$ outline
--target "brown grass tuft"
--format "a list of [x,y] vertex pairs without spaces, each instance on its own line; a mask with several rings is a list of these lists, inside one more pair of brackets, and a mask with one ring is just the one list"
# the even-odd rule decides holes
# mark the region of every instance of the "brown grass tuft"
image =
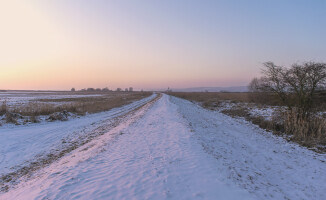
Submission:
[[267,93],[262,95],[261,93],[239,92],[169,92],[169,95],[175,96],[177,97],[186,99],[192,101],[201,102],[206,105],[203,105],[206,107],[210,105],[218,105],[220,101],[231,101],[232,103],[236,103],[240,102],[245,103],[253,103],[265,105],[283,105],[278,99],[276,95],[271,94]]
[[6,116],[5,120],[6,118],[6,123],[10,123],[17,124],[18,123],[14,116],[14,114],[10,112],[6,112]]
[[[65,112],[65,111],[73,113],[80,115],[84,115],[86,113],[95,113],[109,110],[113,108],[122,106],[130,103],[137,100],[150,96],[152,94],[149,92],[134,92],[130,93],[111,93],[107,95],[103,96],[95,97],[67,98],[57,99],[41,99],[40,102],[31,102],[27,105],[17,106],[12,108],[11,112],[20,114],[24,116],[28,116],[35,117],[41,115],[50,115],[56,113]],[[51,104],[52,103],[58,103],[58,102],[62,103],[61,105]]]
[[6,114],[7,110],[8,110],[6,101],[4,101],[0,107],[0,115],[2,115]]
[[314,146],[318,144],[322,145],[326,145],[326,121],[324,118],[316,116],[312,116],[308,118],[304,118],[300,115],[298,113],[295,109],[291,110],[286,113],[286,118],[284,122],[285,129],[285,133],[292,135],[293,135],[293,140],[294,140],[306,146],[310,147]]

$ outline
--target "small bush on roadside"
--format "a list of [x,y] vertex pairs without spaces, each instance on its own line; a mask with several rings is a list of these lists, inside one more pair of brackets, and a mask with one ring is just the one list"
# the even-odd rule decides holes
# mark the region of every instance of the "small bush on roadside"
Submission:
[[69,116],[69,113],[65,110],[61,112],[57,112],[50,115],[48,119],[50,121],[57,121],[55,120],[63,121],[67,121]]
[[38,120],[37,116],[33,115],[30,117],[30,122],[35,123],[39,123],[39,118]]
[[270,131],[277,135],[281,135],[285,134],[291,136],[290,140],[298,143],[304,146],[311,147],[317,147],[318,150],[325,151],[326,141],[326,119],[318,116],[312,116],[308,118],[302,117],[294,108],[290,111],[284,112],[278,111],[274,111],[272,118],[268,120],[261,116],[254,116],[250,115],[249,111],[245,108],[236,108],[228,109],[221,112],[225,114],[234,117],[242,117],[263,129]]
[[280,118],[275,118],[273,113],[272,119],[270,120],[268,120],[261,116],[251,116],[245,119],[252,122],[253,124],[257,125],[261,128],[266,130],[271,131],[275,134],[279,135],[283,133],[284,131],[284,126],[283,122],[278,119]]
[[0,107],[0,115],[2,115],[6,114],[7,110],[8,110],[6,101],[4,101]]
[[274,112],[274,113],[271,120],[268,120],[261,116],[255,116],[251,115],[248,109],[243,107],[235,107],[237,108],[226,109],[221,112],[232,117],[242,117],[256,125],[257,125],[261,128],[268,130],[273,131],[278,134],[279,134],[284,131],[284,126],[281,118],[280,117],[278,112]]
[[18,123],[16,119],[14,118],[14,114],[10,112],[6,112],[6,116],[5,120],[6,118],[6,123],[10,123],[17,124]]

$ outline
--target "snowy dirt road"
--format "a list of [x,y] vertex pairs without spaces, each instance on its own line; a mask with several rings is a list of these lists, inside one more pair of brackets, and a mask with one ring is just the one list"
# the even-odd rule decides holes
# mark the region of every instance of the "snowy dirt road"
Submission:
[[46,122],[25,126],[5,126],[0,128],[0,176],[4,174],[12,172],[21,167],[26,165],[29,162],[35,161],[35,157],[39,157],[45,154],[56,150],[62,146],[63,140],[67,146],[67,144],[86,135],[90,135],[90,132],[98,131],[98,127],[103,126],[108,126],[112,120],[129,112],[145,104],[156,97],[155,93],[149,97],[139,100],[127,105],[109,110],[109,111],[87,115],[80,118],[71,119],[71,120],[63,122],[59,121],[55,122]]
[[6,193],[0,194],[0,199],[325,199],[326,164],[324,155],[319,155],[293,144],[287,144],[282,139],[273,137],[252,125],[239,120],[235,120],[219,113],[205,110],[187,101],[164,95],[152,104],[148,104],[136,112],[126,117],[124,121],[107,133],[80,147],[58,161],[36,173],[33,178],[22,182]]

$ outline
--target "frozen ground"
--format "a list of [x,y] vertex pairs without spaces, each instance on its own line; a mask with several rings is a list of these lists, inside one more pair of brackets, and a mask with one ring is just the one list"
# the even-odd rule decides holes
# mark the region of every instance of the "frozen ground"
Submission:
[[[99,94],[75,94],[77,95],[70,94],[66,94],[58,92],[43,92],[29,91],[19,92],[11,91],[9,92],[0,92],[0,103],[6,102],[7,106],[11,107],[14,106],[21,106],[27,104],[31,102],[38,102],[38,100],[43,99],[52,99],[71,98],[94,97],[101,96],[103,95]],[[56,103],[51,102],[51,104],[64,104],[61,102],[54,102]]]
[[85,145],[75,150],[65,157],[36,173],[33,178],[22,182],[13,189],[6,193],[0,194],[0,199],[326,199],[326,160],[325,155],[320,155],[267,133],[243,120],[231,118],[215,111],[209,111],[187,101],[163,95],[163,97],[152,105],[148,104],[144,107],[131,115],[127,116],[119,125]]
[[228,182],[232,182],[242,188],[246,189],[260,199],[326,199],[326,155],[321,155],[295,144],[289,143],[283,139],[275,136],[242,119],[235,119],[217,112],[204,109],[188,101],[172,97],[172,102],[178,105],[179,111],[189,123],[192,130],[196,133],[196,137],[200,142],[207,153],[216,158],[217,162],[216,167],[219,172],[220,179]]
[[[251,115],[257,117],[262,117],[266,120],[272,120],[272,117],[275,111],[276,112],[285,111],[286,109],[286,107],[277,106],[261,105],[253,103],[233,102],[229,100],[224,100],[226,101],[220,101],[218,105],[215,107],[211,107],[211,109],[219,111],[237,109],[246,109],[249,113]],[[199,105],[201,104],[196,103]]]
[[33,158],[58,147],[64,139],[79,137],[83,134],[85,134],[104,123],[108,123],[109,120],[127,113],[132,110],[146,103],[155,97],[155,94],[149,97],[132,103],[123,107],[111,109],[110,111],[87,115],[82,117],[63,122],[59,121],[55,122],[43,122],[39,124],[33,124],[26,126],[6,126],[0,127],[0,176],[14,170],[18,167],[27,162],[33,160]]

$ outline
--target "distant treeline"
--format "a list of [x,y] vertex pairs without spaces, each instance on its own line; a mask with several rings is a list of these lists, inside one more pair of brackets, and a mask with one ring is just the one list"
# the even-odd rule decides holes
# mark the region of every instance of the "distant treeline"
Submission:
[[[78,91],[85,92],[106,92],[115,91],[119,92],[123,91],[128,92],[133,92],[133,87],[126,88],[123,90],[122,88],[118,88],[114,90],[111,90],[107,87],[103,88],[86,88],[79,90]],[[72,88],[71,91],[73,92],[77,91],[75,88]]]

